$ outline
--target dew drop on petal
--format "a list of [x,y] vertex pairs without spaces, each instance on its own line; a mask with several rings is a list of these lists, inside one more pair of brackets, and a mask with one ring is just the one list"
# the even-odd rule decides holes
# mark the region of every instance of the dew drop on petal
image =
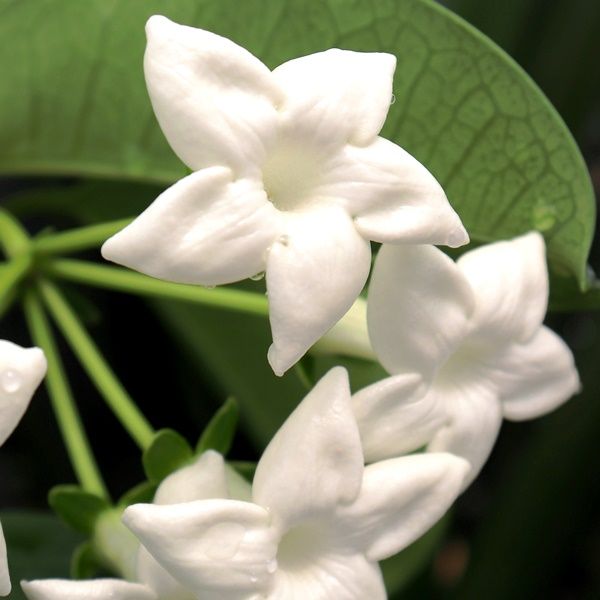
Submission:
[[396,102],[396,98],[394,94],[392,94],[390,102],[391,106],[392,105]]
[[258,273],[257,273],[249,278],[254,281],[258,281],[262,280],[265,276],[265,271],[262,271]]
[[19,372],[15,370],[9,369],[2,372],[0,376],[0,386],[5,393],[11,394],[17,392],[21,388],[22,382],[22,378]]
[[215,525],[206,530],[202,536],[206,555],[213,560],[226,560],[232,558],[237,552],[241,544],[246,532],[246,528],[241,524],[233,522],[224,522]]
[[287,246],[289,243],[289,236],[285,234],[283,235],[282,235],[278,238],[278,242],[282,245]]

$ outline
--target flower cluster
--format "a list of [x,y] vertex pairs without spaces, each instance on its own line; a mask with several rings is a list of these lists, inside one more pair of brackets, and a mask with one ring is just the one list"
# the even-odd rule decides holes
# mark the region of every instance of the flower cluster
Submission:
[[[338,366],[325,375],[293,412],[264,451],[250,487],[211,450],[163,481],[152,504],[132,504],[123,512],[123,522],[137,538],[137,561],[127,580],[39,580],[22,583],[29,600],[113,598],[121,600],[269,600],[384,599],[386,594],[377,562],[400,551],[428,530],[479,472],[491,450],[504,417],[516,420],[533,418],[554,409],[580,388],[570,349],[542,323],[549,299],[544,239],[536,232],[466,252],[455,262],[433,245],[462,246],[469,236],[434,177],[403,149],[378,136],[391,101],[394,56],[333,49],[286,62],[272,71],[244,49],[221,36],[151,17],[144,66],[152,104],[168,142],[192,173],[165,191],[145,212],[103,246],[104,257],[157,278],[208,286],[227,284],[265,272],[273,342],[267,357],[276,375],[282,375],[350,309],[359,333],[368,331],[372,351],[391,375],[351,395],[346,371]],[[361,303],[352,308],[371,271],[371,240],[382,243],[373,270],[365,318]],[[363,355],[371,351],[358,333]]]

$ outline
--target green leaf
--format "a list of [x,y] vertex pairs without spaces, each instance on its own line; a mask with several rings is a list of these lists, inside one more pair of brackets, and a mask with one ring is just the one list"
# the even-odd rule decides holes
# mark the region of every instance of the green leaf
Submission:
[[239,416],[239,409],[235,398],[230,397],[215,414],[204,430],[197,444],[196,451],[199,454],[209,449],[215,450],[224,456],[228,453],[234,438]]
[[[4,81],[0,94],[0,173],[73,174],[169,184],[185,175],[187,171],[167,145],[155,121],[143,80],[144,23],[151,14],[160,13],[180,22],[201,27],[226,36],[254,52],[271,67],[289,59],[334,46],[364,51],[388,51],[398,56],[395,97],[383,135],[401,144],[436,174],[475,240],[484,241],[510,237],[535,228],[546,234],[549,260],[557,272],[574,276],[582,287],[585,283],[585,263],[593,233],[594,197],[586,166],[566,126],[531,79],[491,41],[437,3],[425,0],[329,0],[317,3],[300,0],[266,3],[262,0],[172,1],[89,0],[85,4],[64,0],[54,0],[49,11],[47,2],[0,0],[0,62]],[[30,24],[27,36],[21,35],[25,23]]]
[[9,596],[10,600],[26,600],[18,584],[19,580],[53,577],[69,577],[69,558],[76,547],[82,540],[82,536],[69,529],[56,517],[48,512],[34,511],[3,511],[0,515],[8,550],[8,558],[13,590]]
[[157,487],[156,483],[145,481],[135,486],[123,494],[119,499],[117,503],[118,506],[128,506],[137,503],[152,503]]
[[71,559],[70,576],[74,579],[91,579],[103,568],[92,545],[90,542],[84,542],[77,547],[73,553]]
[[151,483],[159,483],[171,473],[185,464],[193,457],[193,450],[187,441],[178,433],[170,429],[162,429],[156,433],[151,444],[144,452],[142,458],[144,470]]
[[111,507],[106,500],[75,485],[58,485],[51,489],[49,493],[48,500],[49,504],[56,514],[75,530],[83,533],[90,534],[93,532],[96,521],[100,514]]

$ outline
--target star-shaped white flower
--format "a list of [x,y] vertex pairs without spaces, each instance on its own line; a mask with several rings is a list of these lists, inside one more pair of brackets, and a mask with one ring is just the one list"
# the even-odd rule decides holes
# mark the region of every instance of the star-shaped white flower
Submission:
[[160,279],[209,286],[227,284],[265,272],[273,339],[268,358],[276,374],[282,374],[349,309],[368,277],[371,256],[369,240],[396,243],[432,243],[459,246],[469,241],[465,230],[437,181],[420,163],[395,144],[378,136],[390,106],[395,57],[384,53],[365,53],[334,49],[288,61],[271,71],[253,55],[229,40],[209,32],[175,24],[164,17],[154,16],[147,23],[148,44],[144,63],[147,86],[158,121],[173,150],[194,172],[168,189],[129,226],[106,242],[102,250],[104,257]]
[[468,469],[466,461],[448,454],[424,454],[383,461],[365,468],[358,430],[352,411],[347,372],[336,367],[320,381],[289,418],[272,440],[258,464],[252,490],[252,501],[223,499],[206,500],[161,506],[148,503],[127,507],[123,520],[157,561],[183,585],[204,600],[249,600],[257,598],[272,600],[343,600],[384,599],[386,595],[377,562],[397,552],[419,537],[442,516],[458,493]]
[[372,345],[379,360],[392,376],[359,391],[352,399],[368,463],[400,455],[426,445],[430,451],[447,451],[468,459],[472,466],[469,482],[475,477],[488,457],[499,431],[502,419],[523,420],[540,416],[556,408],[578,391],[580,385],[572,354],[564,342],[543,324],[548,298],[548,278],[543,237],[536,232],[512,240],[494,243],[465,253],[456,263],[433,246],[396,247],[384,245],[377,258],[369,290],[368,325]]
[[[38,348],[32,348],[26,349],[6,340],[0,340],[0,446],[4,443],[14,430],[24,414],[35,391],[46,373],[47,364],[43,352]],[[6,546],[1,526],[0,527],[0,596],[7,596],[11,590],[11,585],[8,567]]]
[[[46,579],[29,581],[21,583],[24,592],[29,600],[112,600],[196,600],[197,596],[178,582],[154,560],[144,547],[138,544],[137,555],[131,577],[134,582],[113,578],[74,581],[62,579]],[[207,451],[191,464],[176,471],[165,479],[158,488],[153,501],[158,505],[166,505],[212,498],[235,498],[239,500],[246,500],[250,498],[250,485],[226,465],[221,455],[213,451]],[[122,565],[122,570],[125,575],[131,570],[128,565]]]

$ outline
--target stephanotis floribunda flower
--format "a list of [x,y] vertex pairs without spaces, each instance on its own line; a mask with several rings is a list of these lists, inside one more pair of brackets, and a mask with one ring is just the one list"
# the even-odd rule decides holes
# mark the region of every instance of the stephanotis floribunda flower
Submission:
[[321,380],[286,421],[270,443],[258,464],[252,490],[252,500],[212,499],[166,505],[138,504],[127,508],[122,519],[151,554],[175,579],[203,600],[248,600],[262,598],[270,600],[341,600],[384,599],[386,595],[377,561],[396,553],[421,535],[442,516],[458,493],[468,469],[468,462],[445,453],[416,455],[383,461],[365,468],[358,429],[352,410],[347,372],[336,367]]
[[572,354],[564,342],[543,324],[548,298],[548,278],[543,237],[535,232],[507,241],[493,243],[465,253],[456,263],[434,246],[398,247],[383,245],[377,258],[369,290],[368,325],[372,345],[379,360],[392,376],[355,393],[353,404],[359,424],[367,463],[403,454],[426,445],[429,451],[447,451],[466,458],[472,465],[469,482],[475,477],[487,458],[496,439],[503,418],[519,421],[534,418],[553,410],[577,392],[580,385]]
[[273,340],[268,357],[274,372],[281,375],[348,310],[368,279],[371,255],[369,240],[393,243],[430,243],[458,246],[468,242],[468,235],[435,178],[402,148],[378,136],[390,106],[395,57],[384,53],[366,53],[333,49],[288,61],[271,71],[249,52],[229,40],[209,32],[175,24],[164,17],[154,16],[147,23],[148,42],[144,63],[147,86],[157,119],[172,148],[193,173],[169,188],[128,227],[104,243],[103,257],[164,280],[210,286],[227,284],[265,272]]
[[[26,349],[6,340],[0,340],[0,446],[4,443],[14,430],[25,412],[36,389],[46,373],[46,360],[42,351],[38,348],[32,348]],[[6,546],[1,526],[0,527],[0,595],[5,596],[11,592],[11,585],[8,567]]]
[[[111,561],[130,581],[114,578],[75,581],[62,579],[46,579],[22,582],[22,588],[29,600],[126,600],[196,600],[197,595],[180,584],[164,570],[134,538],[135,546],[132,550],[120,552],[120,560]],[[213,451],[207,451],[191,464],[178,470],[166,478],[158,488],[153,501],[159,506],[213,498],[234,498],[247,501],[250,497],[250,485],[226,465],[221,455]],[[114,548],[117,544],[129,549],[132,543],[124,537],[132,537],[131,533],[118,523],[123,530],[115,533],[121,540],[114,539],[108,544]]]

